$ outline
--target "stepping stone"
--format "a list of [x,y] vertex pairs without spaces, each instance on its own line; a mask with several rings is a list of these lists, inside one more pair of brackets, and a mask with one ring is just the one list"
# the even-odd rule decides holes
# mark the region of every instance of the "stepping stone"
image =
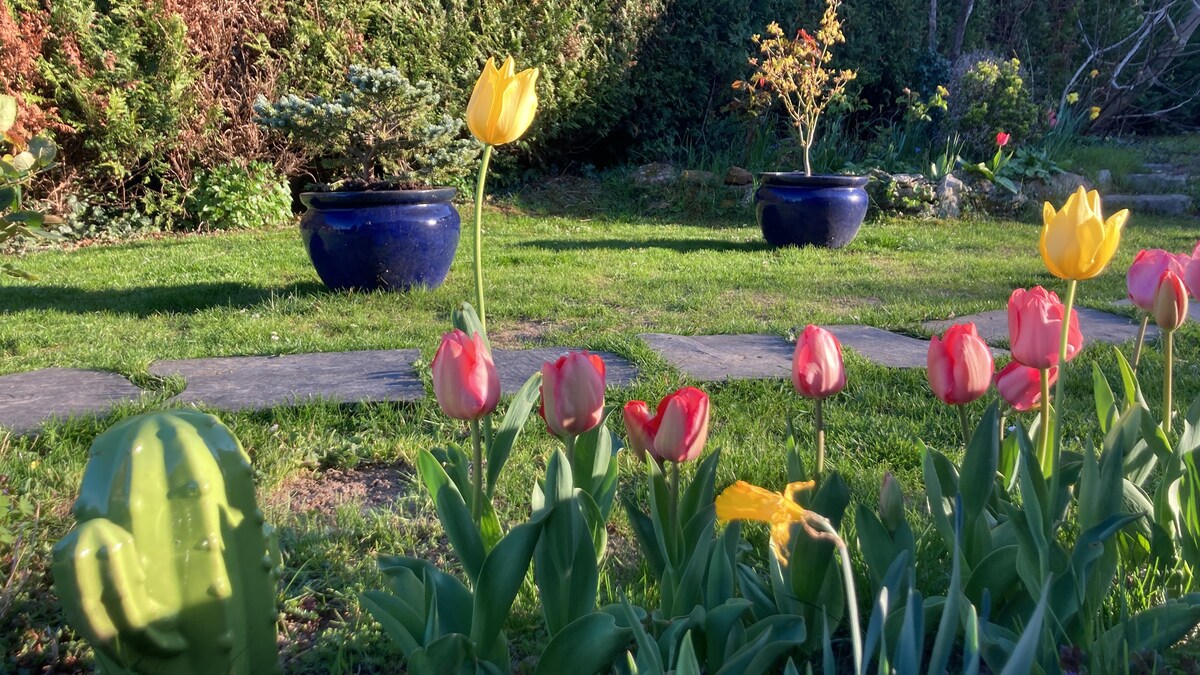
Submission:
[[1133,189],[1142,192],[1166,192],[1185,189],[1189,179],[1188,174],[1156,173],[1146,174],[1128,174],[1125,178],[1125,183]]
[[40,370],[0,376],[0,426],[8,427],[21,435],[35,430],[51,418],[106,413],[116,403],[139,400],[144,391],[132,384],[125,377],[109,372],[63,368],[49,368]]
[[[1191,321],[1200,322],[1200,303],[1190,302],[1188,308],[1188,317]],[[1126,298],[1112,303],[1112,306],[1124,308],[1133,307],[1133,303],[1130,299]],[[1149,337],[1151,329],[1158,331],[1152,318],[1147,333]]]
[[1149,162],[1142,165],[1143,169],[1155,173],[1178,173],[1186,171],[1186,168],[1169,163],[1151,163]]
[[[503,394],[515,394],[531,375],[540,371],[546,361],[555,361],[560,356],[575,349],[563,347],[551,347],[519,350],[493,349],[493,359],[501,380],[501,390]],[[638,375],[636,367],[628,360],[610,352],[594,351],[605,361],[606,383],[609,387],[628,387]]]
[[1192,205],[1191,198],[1187,195],[1181,194],[1139,195],[1126,195],[1114,194],[1104,196],[1105,213],[1111,213],[1126,207],[1135,213],[1144,212],[1181,216],[1186,215],[1191,211]]
[[[1090,308],[1076,308],[1085,346],[1097,341],[1112,344],[1117,344],[1136,339],[1140,324],[1126,317]],[[1007,310],[994,310],[947,320],[925,322],[922,326],[934,333],[940,334],[950,326],[957,323],[974,322],[981,337],[988,343],[1007,342],[1009,335]],[[1147,338],[1157,337],[1158,329],[1152,325],[1147,331]]]
[[421,353],[416,349],[301,354],[274,356],[223,357],[154,362],[148,370],[158,376],[181,375],[186,381],[186,389],[171,401],[182,403],[201,403],[222,410],[262,409],[299,403],[309,399],[331,399],[346,402],[413,401],[425,397],[424,387],[413,366]]

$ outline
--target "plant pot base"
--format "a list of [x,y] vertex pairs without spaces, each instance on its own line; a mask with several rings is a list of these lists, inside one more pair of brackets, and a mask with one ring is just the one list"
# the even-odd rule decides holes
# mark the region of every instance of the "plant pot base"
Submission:
[[767,242],[776,247],[810,245],[831,248],[839,248],[849,244],[859,230],[867,211],[868,200],[865,188],[868,179],[862,176],[806,175],[800,172],[762,173],[762,183],[755,194],[756,217]]

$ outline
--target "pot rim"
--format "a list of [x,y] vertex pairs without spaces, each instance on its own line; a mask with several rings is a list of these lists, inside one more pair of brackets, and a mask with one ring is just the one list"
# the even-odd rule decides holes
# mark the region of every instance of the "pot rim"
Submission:
[[338,192],[302,192],[299,196],[301,203],[309,209],[358,208],[372,206],[403,205],[419,205],[451,202],[457,193],[457,187],[435,187],[423,189]]
[[856,188],[865,187],[868,183],[870,177],[863,175],[816,174],[809,176],[802,171],[790,171],[786,172],[763,172],[759,174],[763,185],[769,185],[819,188],[824,187],[849,187]]

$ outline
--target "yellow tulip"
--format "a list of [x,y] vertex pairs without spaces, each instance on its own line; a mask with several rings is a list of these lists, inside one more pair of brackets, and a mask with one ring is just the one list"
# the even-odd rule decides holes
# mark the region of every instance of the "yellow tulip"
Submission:
[[488,59],[483,71],[476,83],[467,110],[468,126],[473,135],[488,145],[502,145],[521,138],[532,122],[537,108],[537,99],[534,87],[539,73],[537,68],[528,69],[516,75],[513,57],[508,57],[501,68],[497,69],[492,58]]
[[1104,221],[1101,212],[1100,197],[1097,191],[1086,192],[1081,185],[1076,192],[1070,196],[1062,209],[1057,212],[1049,202],[1044,203],[1043,214],[1044,225],[1041,233],[1040,244],[1041,255],[1049,271],[1057,277],[1069,280],[1084,280],[1097,276],[1102,272],[1117,250],[1122,228],[1129,215],[1129,210],[1122,210]]
[[773,552],[782,565],[786,565],[792,524],[799,524],[811,530],[807,522],[807,511],[794,501],[794,495],[800,491],[810,489],[815,485],[813,481],[790,483],[783,493],[776,493],[742,481],[738,481],[721,493],[715,500],[716,516],[720,521],[744,520],[761,521],[769,524]]

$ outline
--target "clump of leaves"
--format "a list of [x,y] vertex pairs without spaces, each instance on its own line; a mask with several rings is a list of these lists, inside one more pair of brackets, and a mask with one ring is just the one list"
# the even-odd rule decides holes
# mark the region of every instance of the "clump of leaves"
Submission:
[[[40,227],[47,222],[60,222],[55,218],[23,207],[23,191],[33,177],[51,167],[58,151],[53,142],[44,136],[37,136],[29,140],[27,146],[22,150],[8,133],[16,126],[18,107],[16,99],[8,95],[0,95],[0,136],[11,145],[11,151],[0,157],[0,244],[21,235],[34,236],[50,236]],[[0,274],[25,278],[32,278],[29,274],[22,272],[8,262],[0,262]]]
[[750,58],[748,63],[756,69],[750,79],[734,82],[733,88],[748,91],[751,107],[760,111],[768,109],[777,101],[782,104],[797,129],[803,149],[806,175],[811,175],[810,151],[815,141],[817,126],[821,116],[832,103],[842,99],[847,84],[858,76],[854,70],[838,70],[827,67],[833,57],[832,46],[846,42],[838,15],[841,0],[828,0],[815,38],[802,28],[794,38],[788,38],[775,21],[766,26],[766,38],[757,34],[751,38],[759,48],[759,56]]
[[254,106],[259,125],[282,133],[312,159],[335,172],[338,178],[330,187],[360,189],[383,181],[392,186],[419,184],[445,185],[469,173],[479,150],[478,144],[465,137],[463,120],[437,113],[443,100],[428,81],[411,82],[393,67],[379,69],[356,65],[350,67],[347,78],[350,88],[334,97],[285,95],[273,104],[260,95]]

